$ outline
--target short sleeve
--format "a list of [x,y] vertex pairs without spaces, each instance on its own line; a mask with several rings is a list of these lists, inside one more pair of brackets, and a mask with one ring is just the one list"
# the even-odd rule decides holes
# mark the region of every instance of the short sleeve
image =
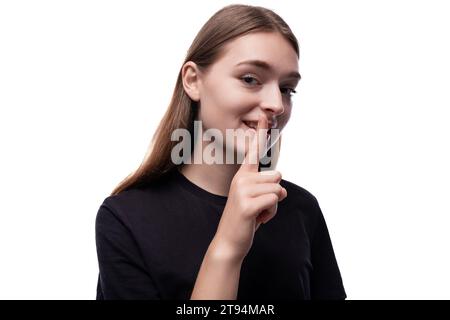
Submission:
[[311,245],[311,252],[313,269],[311,283],[311,299],[324,300],[345,299],[346,295],[341,276],[326,223],[323,214],[317,201],[314,197],[316,212],[318,217]]
[[98,211],[95,224],[95,231],[97,252],[99,267],[99,275],[97,289],[97,300],[142,299],[160,299],[158,292],[142,258],[142,256],[129,228],[124,221],[107,206],[103,203]]

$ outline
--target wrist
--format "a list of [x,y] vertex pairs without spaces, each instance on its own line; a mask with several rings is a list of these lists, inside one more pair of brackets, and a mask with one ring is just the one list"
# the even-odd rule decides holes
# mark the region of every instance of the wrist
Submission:
[[232,265],[238,265],[242,264],[244,257],[236,252],[232,247],[232,246],[225,241],[222,240],[216,236],[212,240],[207,253],[210,258],[215,261],[222,263],[226,263]]

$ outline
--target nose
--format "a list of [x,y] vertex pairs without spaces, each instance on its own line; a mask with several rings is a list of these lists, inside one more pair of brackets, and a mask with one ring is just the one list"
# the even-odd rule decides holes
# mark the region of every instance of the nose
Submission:
[[261,107],[265,112],[269,112],[271,117],[275,117],[282,114],[284,112],[284,108],[282,95],[278,86],[279,85],[271,85],[266,87],[266,90],[263,90],[263,95],[261,103]]

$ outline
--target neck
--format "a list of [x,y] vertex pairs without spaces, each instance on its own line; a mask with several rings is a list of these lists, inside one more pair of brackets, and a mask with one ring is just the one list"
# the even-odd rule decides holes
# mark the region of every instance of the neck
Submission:
[[179,171],[189,180],[203,189],[213,194],[224,196],[228,196],[229,191],[232,179],[238,170],[240,166],[239,164],[208,164],[203,162],[198,164],[193,161],[194,157],[199,156],[201,157],[202,148],[196,148],[200,144],[196,144],[192,158],[189,164],[184,164]]
[[232,165],[222,164],[224,165],[190,164],[184,164],[180,171],[187,179],[203,189],[213,194],[224,196],[228,196],[231,182],[238,168]]

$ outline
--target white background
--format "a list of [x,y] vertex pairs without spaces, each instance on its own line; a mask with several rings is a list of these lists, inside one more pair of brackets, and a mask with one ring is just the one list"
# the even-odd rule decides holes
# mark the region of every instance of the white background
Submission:
[[[449,124],[450,25],[448,3],[442,1],[246,1],[273,9],[285,19],[299,39],[301,48],[300,71],[303,77],[294,104],[293,116],[285,131],[279,168],[285,178],[307,189],[317,197],[326,218],[349,299],[450,299],[449,206],[450,179]],[[1,1],[0,6],[0,127],[1,151],[0,182],[0,299],[95,299],[98,267],[96,258],[94,226],[96,211],[113,187],[141,162],[157,124],[169,102],[178,72],[189,45],[200,28],[212,14],[231,1]]]

